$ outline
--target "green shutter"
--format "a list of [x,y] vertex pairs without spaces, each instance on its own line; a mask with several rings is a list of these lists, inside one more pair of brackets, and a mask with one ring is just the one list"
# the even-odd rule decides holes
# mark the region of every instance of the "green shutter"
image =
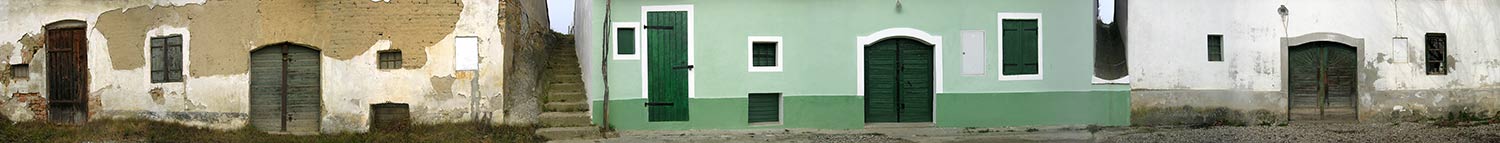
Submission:
[[634,55],[636,51],[635,48],[636,48],[635,29],[633,28],[620,28],[616,30],[617,42],[617,53],[620,55]]
[[890,40],[878,42],[865,48],[865,78],[865,118],[866,122],[894,122],[898,121],[898,102],[897,98],[898,94],[899,72],[898,58],[899,44]]
[[1002,75],[1017,75],[1038,74],[1039,68],[1038,42],[1039,28],[1037,24],[1037,20],[1003,20],[1003,44],[1003,62]]
[[1208,61],[1223,61],[1222,50],[1222,35],[1208,35],[1208,41],[1207,45],[1208,49]]
[[166,53],[165,48],[165,38],[151,38],[150,52],[151,72],[150,71],[151,82],[156,83],[165,82],[166,80],[165,74],[166,66],[165,60],[162,60],[167,57],[164,54]]
[[182,71],[182,56],[183,52],[181,51],[182,45],[182,36],[172,36],[167,39],[165,48],[166,62],[166,66],[164,74],[165,74],[165,80],[168,82],[181,82],[183,79],[181,71]]
[[748,123],[773,122],[779,122],[780,104],[781,95],[778,93],[753,93],[748,95]]
[[647,29],[648,45],[648,84],[649,91],[648,100],[648,121],[688,121],[688,93],[687,73],[692,68],[686,68],[688,64],[687,46],[687,17],[685,11],[675,11],[671,12],[648,12],[648,27],[672,27],[660,29]]
[[776,44],[778,43],[762,42],[752,43],[752,65],[757,67],[766,66],[777,66],[776,59]]

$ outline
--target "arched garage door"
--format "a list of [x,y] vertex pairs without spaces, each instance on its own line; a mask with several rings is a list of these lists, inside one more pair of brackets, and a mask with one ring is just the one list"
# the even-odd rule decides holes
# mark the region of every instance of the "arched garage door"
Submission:
[[285,43],[266,46],[251,52],[251,81],[250,86],[251,124],[256,128],[262,131],[279,132],[318,132],[318,127],[321,107],[320,60],[319,51],[303,46]]

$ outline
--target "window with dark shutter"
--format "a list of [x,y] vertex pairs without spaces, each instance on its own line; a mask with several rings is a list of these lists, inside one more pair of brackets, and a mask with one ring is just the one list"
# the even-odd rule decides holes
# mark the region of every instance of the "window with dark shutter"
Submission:
[[616,45],[618,46],[616,51],[618,55],[634,55],[636,51],[636,47],[635,28],[618,28],[616,32],[616,38],[618,43]]
[[1447,75],[1449,66],[1447,63],[1447,56],[1446,52],[1447,48],[1446,39],[1446,34],[1442,33],[1427,33],[1425,36],[1426,44],[1426,48],[1425,68],[1428,75]]
[[749,123],[754,124],[774,124],[780,122],[780,115],[781,111],[780,107],[781,101],[781,93],[749,93],[748,113]]
[[383,51],[378,51],[378,69],[397,69],[401,68],[402,62],[402,53],[398,50],[387,50]]
[[183,78],[182,73],[182,35],[171,35],[169,36],[157,37],[151,38],[150,42],[151,72],[151,79],[152,83],[176,82],[182,82]]
[[1002,28],[1002,49],[1002,75],[1030,75],[1039,74],[1040,65],[1038,52],[1039,48],[1038,37],[1039,34],[1038,21],[1033,19],[1023,20],[1003,20]]
[[752,54],[753,54],[752,60],[753,66],[760,67],[777,66],[776,57],[776,43],[772,42],[756,42],[752,44],[753,46]]
[[1208,61],[1217,62],[1223,61],[1223,55],[1222,51],[1223,43],[1222,38],[1224,37],[1221,35],[1208,35],[1207,45],[1208,57]]
[[28,78],[29,76],[29,65],[25,64],[13,64],[15,65],[11,65],[9,69],[10,69],[12,76],[12,78]]

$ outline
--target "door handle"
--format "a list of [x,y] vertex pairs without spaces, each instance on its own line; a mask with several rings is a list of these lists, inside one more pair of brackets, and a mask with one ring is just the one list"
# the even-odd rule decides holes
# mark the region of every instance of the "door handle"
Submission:
[[670,102],[647,102],[643,104],[648,107],[653,106],[674,106],[674,103]]
[[671,68],[674,69],[686,69],[690,70],[694,68],[694,66],[692,65],[684,65],[682,66],[675,66]]

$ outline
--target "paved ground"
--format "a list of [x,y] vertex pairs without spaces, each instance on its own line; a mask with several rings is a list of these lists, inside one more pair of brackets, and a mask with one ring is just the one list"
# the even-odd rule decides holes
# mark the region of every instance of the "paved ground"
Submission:
[[1202,128],[1170,127],[1113,127],[1097,128],[1092,132],[1086,126],[1073,126],[998,128],[884,128],[852,130],[778,129],[747,130],[671,131],[635,131],[621,132],[619,138],[596,140],[576,140],[559,142],[658,143],[722,142],[727,143],[756,142],[785,142],[878,143],[933,142],[977,143],[982,142],[1500,142],[1500,125],[1485,125],[1469,127],[1438,127],[1415,123],[1399,124],[1385,123],[1383,124],[1335,124],[1279,126],[1226,126]]

